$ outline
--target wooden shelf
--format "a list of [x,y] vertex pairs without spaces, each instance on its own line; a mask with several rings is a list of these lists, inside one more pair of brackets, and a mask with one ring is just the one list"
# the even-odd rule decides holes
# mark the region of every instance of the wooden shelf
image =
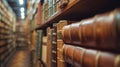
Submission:
[[82,19],[94,16],[94,15],[105,12],[110,11],[118,7],[120,7],[120,1],[118,0],[76,0],[76,1],[70,4],[69,3],[65,9],[63,9],[59,10],[56,14],[52,16],[45,22],[43,22],[45,23],[36,28],[36,30],[40,29],[44,29],[48,26],[53,25],[51,24],[56,23],[60,21],[61,20],[79,20],[80,21]]

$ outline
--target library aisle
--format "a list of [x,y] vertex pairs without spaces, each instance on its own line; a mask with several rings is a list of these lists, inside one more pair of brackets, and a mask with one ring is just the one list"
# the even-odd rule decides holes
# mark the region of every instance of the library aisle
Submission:
[[0,67],[120,67],[120,0],[0,0]]
[[20,49],[15,52],[15,53],[8,62],[9,63],[5,66],[8,67],[31,67],[31,65],[30,52],[28,50],[22,49]]

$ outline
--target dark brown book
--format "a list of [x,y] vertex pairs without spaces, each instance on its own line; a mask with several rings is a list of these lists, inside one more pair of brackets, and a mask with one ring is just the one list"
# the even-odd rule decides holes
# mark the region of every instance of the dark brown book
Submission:
[[119,26],[120,18],[118,15],[120,14],[120,9],[116,9],[116,10],[110,12],[97,15],[95,17],[82,20],[82,21],[68,25],[64,26],[63,29],[62,34],[64,42],[68,44],[75,44],[81,46],[92,48],[102,49],[107,50],[116,50],[120,51],[120,41],[119,43],[120,34],[119,30],[120,30]]
[[55,28],[53,29],[54,28],[50,29],[48,26],[47,31],[47,67],[57,67],[57,37]]
[[53,24],[53,27],[52,32],[53,30],[52,35],[52,48],[51,46],[52,52],[51,53],[52,57],[51,61],[52,63],[52,67],[57,67],[57,31],[56,24],[57,23]]
[[87,49],[83,48],[70,45],[65,44],[63,47],[63,52],[64,58],[66,62],[73,65],[73,67],[120,67],[120,55],[118,54],[111,53],[99,51],[90,49]]

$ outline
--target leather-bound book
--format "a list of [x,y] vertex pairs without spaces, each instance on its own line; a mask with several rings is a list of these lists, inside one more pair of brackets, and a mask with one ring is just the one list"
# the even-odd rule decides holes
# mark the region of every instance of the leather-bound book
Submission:
[[52,67],[57,67],[57,31],[56,24],[53,24],[53,28],[52,31],[53,29],[52,38],[52,53],[51,51],[52,57],[52,62],[51,60],[52,64]]
[[66,44],[63,46],[63,54],[66,62],[73,65],[75,67],[120,67],[120,54],[111,53],[107,52],[100,51],[91,49],[87,49],[79,47]]
[[64,43],[63,42],[62,38],[61,31],[63,27],[63,26],[67,25],[68,21],[66,20],[61,20],[60,22],[59,20],[59,24],[58,22],[56,26],[57,28],[57,67],[66,67],[66,64],[63,58],[62,49]]
[[57,36],[55,30],[56,32],[55,28],[51,29],[48,27],[47,30],[47,67],[57,67]]
[[[69,30],[73,32],[70,32],[70,37],[72,37],[70,39],[72,40],[70,41],[76,44],[80,44],[80,38],[78,37],[79,35],[79,31],[78,31],[80,24],[76,23],[73,24],[72,23],[70,27],[73,27]],[[78,35],[76,36],[71,36],[72,35]],[[73,38],[75,39],[72,39]]]
[[71,37],[70,32],[71,34],[70,29],[70,25],[66,25],[66,27],[65,25],[62,31],[62,34],[64,42],[67,43],[72,43]]
[[[96,45],[94,33],[94,28],[93,24],[95,19],[91,18],[83,20],[82,20],[80,24],[79,31],[79,35],[81,43],[81,44],[85,44],[85,45],[89,46],[89,43],[91,47],[94,47],[95,43]],[[72,36],[72,35],[71,34],[71,36]]]
[[62,30],[62,36],[65,43],[68,44],[78,45],[84,47],[99,49],[108,50],[115,50],[120,51],[120,41],[119,43],[120,34],[119,29],[120,31],[120,23],[119,25],[120,19],[120,9],[116,9],[110,12],[97,15],[96,15],[92,18],[85,19],[80,21],[81,22],[73,23],[69,25],[64,26]]

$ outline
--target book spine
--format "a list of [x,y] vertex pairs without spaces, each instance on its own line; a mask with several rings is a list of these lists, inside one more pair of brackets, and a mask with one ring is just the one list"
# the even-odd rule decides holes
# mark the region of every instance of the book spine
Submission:
[[39,53],[38,51],[38,55],[41,61],[42,57],[42,51],[43,39],[43,30],[39,30],[39,39],[38,43],[39,41],[38,45],[39,44],[38,49]]
[[52,67],[57,67],[57,35],[56,24],[53,24],[53,28],[52,31],[53,29],[52,38]]
[[44,35],[43,39],[42,43],[43,41],[42,46],[42,56],[41,60],[42,58],[42,64],[44,62],[43,66],[44,64],[45,66],[47,62],[46,57],[47,59],[47,36],[45,36]]
[[120,10],[118,9],[115,10],[111,12],[98,15],[95,16],[95,17],[83,20],[79,22],[64,26],[63,29],[62,34],[64,42],[68,44],[74,44],[86,47],[101,49],[108,50],[117,50],[119,51],[120,46],[118,45],[120,45],[117,39],[118,37],[116,36],[119,36],[119,33],[116,33],[119,31],[117,31],[119,28],[118,29],[119,25],[118,27],[120,20],[119,21],[120,17],[116,17],[120,14]]
[[56,0],[53,0],[53,7],[52,5],[53,11],[53,16],[56,12]]
[[63,43],[64,45],[62,38],[61,31],[63,27],[63,26],[67,25],[67,21],[66,20],[62,20],[58,23],[57,23],[56,27],[57,25],[57,66],[60,67],[66,67],[66,64],[63,57],[62,51]]
[[57,61],[56,48],[57,50],[56,45],[56,34],[54,30],[55,29],[50,29],[48,26],[47,33],[48,33],[47,38],[47,67],[57,67]]
[[41,56],[38,56],[39,50],[38,51],[39,47],[39,32],[37,30],[36,37],[36,55],[37,59]]
[[49,26],[47,29],[47,61],[46,59],[47,63],[47,67],[51,67],[51,30]]
[[65,44],[63,47],[63,54],[66,62],[73,65],[75,67],[120,67],[120,55],[118,54],[116,54],[105,52],[95,50],[82,48],[80,47],[73,46],[71,45]]
[[37,12],[38,16],[38,23],[36,24],[40,25],[42,21],[41,22],[42,18],[41,20],[42,9],[42,6],[40,2],[38,5],[38,12],[37,10],[38,14]]
[[42,10],[41,14],[42,16],[41,17],[42,21],[41,23],[42,25],[45,21],[45,16],[44,18],[45,14],[45,7],[43,3],[42,7],[41,12]]

